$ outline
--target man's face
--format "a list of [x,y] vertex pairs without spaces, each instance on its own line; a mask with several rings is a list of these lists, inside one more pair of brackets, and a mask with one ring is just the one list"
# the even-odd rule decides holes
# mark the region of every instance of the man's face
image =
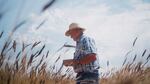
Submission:
[[80,31],[76,29],[74,31],[73,29],[70,33],[70,37],[75,41],[77,41],[78,38],[80,34]]

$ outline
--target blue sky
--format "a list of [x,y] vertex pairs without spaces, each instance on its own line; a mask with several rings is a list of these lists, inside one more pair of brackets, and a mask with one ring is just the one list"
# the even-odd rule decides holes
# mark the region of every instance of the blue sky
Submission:
[[[42,7],[50,0],[9,0],[3,1],[1,0],[0,3],[3,3],[3,6],[0,12],[6,11],[6,13],[0,22],[0,30],[4,30],[10,32],[14,25],[18,24],[21,21],[25,19],[27,20],[27,23],[18,29],[15,34],[13,38],[19,42],[24,41],[30,43],[41,40],[47,45],[47,49],[49,49],[50,53],[54,53],[58,49],[65,43],[74,45],[75,43],[69,38],[64,36],[65,31],[68,29],[68,25],[73,22],[77,22],[86,29],[85,34],[86,34],[92,37],[96,40],[101,65],[105,70],[107,60],[110,61],[110,67],[120,67],[125,57],[125,54],[132,49],[132,53],[129,55],[128,60],[131,61],[136,53],[139,56],[137,60],[138,62],[139,60],[146,61],[140,57],[146,47],[147,51],[146,56],[150,50],[150,33],[150,0],[57,0],[49,9],[42,13],[41,12]],[[72,49],[67,53],[61,57],[61,61],[68,58],[72,58],[73,56],[74,49]],[[38,30],[34,29],[45,19],[47,19],[45,23]],[[133,42],[136,37],[138,37],[137,43],[136,43],[135,47],[131,47]],[[54,59],[56,59],[55,55],[54,57],[47,59],[47,61]]]

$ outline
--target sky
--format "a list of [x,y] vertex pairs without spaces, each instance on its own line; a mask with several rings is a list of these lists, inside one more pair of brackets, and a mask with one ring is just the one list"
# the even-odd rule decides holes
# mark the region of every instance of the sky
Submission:
[[[116,67],[121,67],[122,64],[126,56],[125,56],[127,52],[132,51],[127,57],[129,62],[131,62],[137,53],[137,57],[136,62],[141,61],[145,62],[146,57],[150,54],[150,15],[150,0],[56,0],[54,4],[47,10],[41,13],[42,7],[50,0],[0,0],[1,7],[0,12],[6,12],[4,16],[0,21],[0,31],[4,30],[9,33],[15,25],[24,20],[27,20],[27,23],[19,28],[15,33],[13,37],[15,39],[19,42],[25,41],[27,43],[31,43],[37,41],[42,41],[43,44],[46,44],[46,48],[49,50],[52,55],[65,43],[75,45],[74,41],[68,37],[64,36],[65,31],[68,30],[69,23],[75,22],[79,24],[86,29],[85,34],[95,39],[97,45],[98,51],[98,55],[100,60],[100,64],[104,71],[106,68],[107,61],[109,61],[109,68]],[[64,59],[71,59],[73,56],[74,49],[70,49],[68,52],[61,57],[60,62]],[[50,56],[47,60],[50,64],[52,60],[58,57],[56,56]],[[36,29],[40,23],[45,20],[45,23],[38,29]],[[145,55],[142,59],[141,55],[146,48],[147,50]],[[138,38],[134,47],[132,46],[133,42],[136,37]],[[63,48],[65,49],[61,51],[64,51],[68,48]],[[148,66],[150,65],[150,61],[147,65]]]

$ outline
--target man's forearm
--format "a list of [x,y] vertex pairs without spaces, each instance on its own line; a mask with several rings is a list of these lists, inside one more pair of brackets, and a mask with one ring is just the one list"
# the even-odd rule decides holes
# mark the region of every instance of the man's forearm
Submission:
[[92,62],[96,60],[96,54],[92,53],[93,54],[89,54],[83,58],[78,60],[73,60],[74,62],[73,61],[74,65],[83,64],[90,64],[88,63]]

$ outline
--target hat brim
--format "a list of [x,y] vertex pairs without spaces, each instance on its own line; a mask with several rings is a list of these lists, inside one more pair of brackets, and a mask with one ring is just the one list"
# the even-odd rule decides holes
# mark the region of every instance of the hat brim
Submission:
[[73,28],[75,29],[70,29],[65,32],[66,37],[67,36],[70,36],[72,30],[73,31],[77,29],[81,30],[82,32],[86,30],[83,28]]

